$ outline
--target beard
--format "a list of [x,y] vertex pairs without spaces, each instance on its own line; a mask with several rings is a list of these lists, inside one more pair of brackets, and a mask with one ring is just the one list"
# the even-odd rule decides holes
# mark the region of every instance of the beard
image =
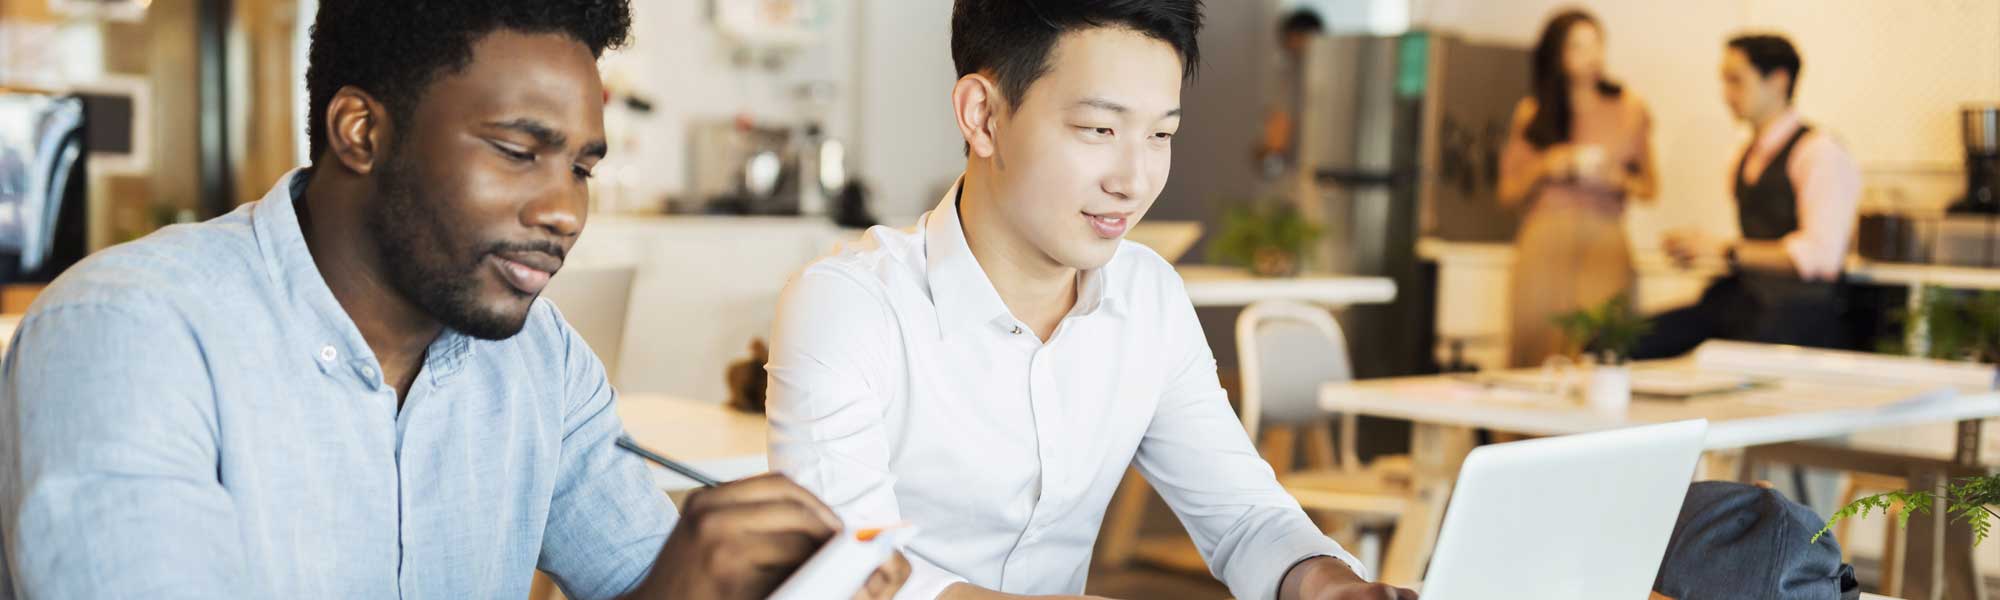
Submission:
[[468,259],[459,258],[461,248],[475,245],[458,241],[450,225],[454,221],[445,214],[442,200],[422,191],[414,164],[396,150],[391,152],[377,181],[377,208],[368,216],[368,225],[390,284],[407,299],[449,329],[483,340],[504,340],[518,334],[525,325],[530,310],[510,311],[490,309],[480,302],[481,279],[478,274],[487,255],[507,248],[505,243],[480,244]]

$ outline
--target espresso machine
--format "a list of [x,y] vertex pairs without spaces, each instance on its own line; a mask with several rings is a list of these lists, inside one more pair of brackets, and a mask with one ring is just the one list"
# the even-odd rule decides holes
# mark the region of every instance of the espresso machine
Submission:
[[1946,265],[1989,268],[2000,268],[2000,104],[1965,105],[1961,111],[1962,132],[1966,155],[1966,191],[1958,201],[1950,206],[1938,229],[1933,262]]
[[1988,215],[2000,213],[2000,105],[1967,105],[1961,112],[1966,161],[1967,190],[1965,196],[1950,208],[1951,214],[1975,214]]

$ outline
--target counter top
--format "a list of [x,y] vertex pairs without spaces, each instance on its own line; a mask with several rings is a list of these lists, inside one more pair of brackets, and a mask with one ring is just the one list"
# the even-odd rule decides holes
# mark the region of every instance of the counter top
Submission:
[[[1880,262],[1853,256],[1848,259],[1846,273],[1851,282],[1879,285],[1927,285],[1958,289],[2000,290],[2000,269],[1938,265]],[[1459,242],[1425,237],[1418,242],[1417,253],[1421,258],[1436,262],[1495,267],[1511,266],[1514,259],[1512,244],[1492,242]],[[1709,261],[1688,269],[1679,268],[1661,251],[1653,249],[1634,252],[1635,267],[1641,274],[1672,273],[1692,275],[1719,276],[1728,270],[1722,261]]]
[[1178,265],[1175,270],[1183,277],[1190,298],[1196,306],[1244,306],[1266,300],[1294,301],[1333,307],[1361,304],[1384,304],[1394,300],[1397,292],[1395,281],[1384,277],[1325,275],[1267,278],[1254,276],[1245,269],[1208,265]]
[[2000,269],[1921,264],[1895,263],[1872,261],[1856,257],[1849,260],[1847,274],[1851,281],[1881,285],[1901,285],[1934,286],[1957,289],[1986,290],[2000,290]]

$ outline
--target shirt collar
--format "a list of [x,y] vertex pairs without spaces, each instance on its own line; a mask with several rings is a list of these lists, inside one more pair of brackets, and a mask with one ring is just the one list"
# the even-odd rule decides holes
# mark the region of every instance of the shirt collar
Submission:
[[[958,206],[964,180],[962,175],[942,199],[936,208],[925,216],[923,226],[925,243],[927,283],[936,313],[941,336],[948,336],[955,328],[985,326],[1011,331],[1016,325],[1015,320],[971,251],[965,237]],[[1116,312],[1118,304],[1116,294],[1108,293],[1109,283],[1103,267],[1080,273],[1077,304],[1072,315],[1087,316],[1101,311]]]
[[[366,367],[378,367],[372,351],[347,313],[340,305],[323,278],[305,241],[295,205],[296,200],[303,197],[311,174],[310,168],[299,168],[288,173],[253,207],[252,225],[267,276],[280,290],[280,295],[296,309],[312,316],[322,334],[308,350],[323,371],[351,371]],[[446,327],[428,348],[425,369],[431,373],[434,384],[441,383],[462,364],[475,344],[465,336]],[[326,359],[328,349],[332,349],[332,359]]]

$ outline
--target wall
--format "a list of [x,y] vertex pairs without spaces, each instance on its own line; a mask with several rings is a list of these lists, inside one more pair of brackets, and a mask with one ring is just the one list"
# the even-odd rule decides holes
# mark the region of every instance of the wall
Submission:
[[798,86],[808,83],[830,83],[835,91],[827,108],[826,130],[836,137],[852,136],[855,94],[852,71],[859,3],[842,0],[827,1],[833,11],[820,42],[794,55],[773,70],[758,62],[739,68],[735,48],[711,23],[710,0],[635,0],[633,38],[629,47],[608,54],[602,62],[607,85],[614,90],[629,90],[654,103],[654,112],[645,115],[616,106],[607,109],[606,124],[613,152],[598,170],[599,208],[634,209],[656,205],[660,196],[681,194],[688,186],[688,124],[704,120],[727,120],[743,114],[767,122],[795,122],[809,113],[797,99]]
[[874,212],[888,223],[899,227],[911,225],[915,216],[933,207],[964,167],[963,138],[954,124],[949,94],[957,76],[949,52],[951,2],[943,0],[868,0],[859,2],[866,35],[860,44],[856,69],[860,90],[856,137],[858,164],[874,191]]
[[[1608,32],[1608,60],[1612,73],[1649,102],[1655,119],[1655,148],[1663,181],[1659,203],[1631,211],[1628,223],[1637,246],[1655,246],[1660,230],[1692,226],[1725,233],[1735,229],[1725,176],[1749,134],[1734,122],[1723,104],[1717,71],[1725,39],[1745,30],[1779,31],[1791,37],[1805,58],[1797,105],[1807,119],[1835,132],[1861,163],[1870,192],[1886,195],[1894,188],[1917,203],[1943,204],[1961,187],[1956,106],[1971,101],[2000,102],[2000,3],[1989,0],[1922,0],[1902,3],[1867,0],[1689,0],[1667,3],[1638,0],[1597,0],[1581,4],[1598,15]],[[1462,33],[1474,38],[1530,45],[1550,11],[1577,3],[1566,0],[1421,0],[1413,4],[1411,17],[1419,26]]]
[[850,168],[873,188],[873,212],[897,225],[930,208],[962,168],[961,138],[952,123],[948,93],[955,79],[949,52],[950,2],[941,0],[830,0],[834,11],[822,42],[797,55],[775,71],[737,65],[732,45],[710,25],[708,0],[640,0],[635,3],[634,44],[605,58],[606,80],[615,88],[633,89],[656,104],[652,115],[640,115],[615,107],[606,113],[614,150],[600,174],[600,208],[643,209],[659,195],[681,195],[689,186],[687,144],[690,121],[732,118],[740,113],[775,122],[790,122],[808,114],[794,94],[801,83],[831,83],[834,93],[824,112],[826,131],[850,142]]

